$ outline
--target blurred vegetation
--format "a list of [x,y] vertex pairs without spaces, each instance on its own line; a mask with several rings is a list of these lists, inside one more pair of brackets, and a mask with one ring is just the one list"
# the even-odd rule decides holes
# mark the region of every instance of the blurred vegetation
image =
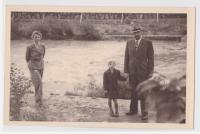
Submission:
[[54,19],[56,18],[50,17],[46,17],[43,21],[39,21],[27,22],[23,20],[12,20],[11,27],[11,39],[14,40],[26,39],[30,39],[32,32],[32,31],[37,30],[41,31],[42,35],[43,35],[43,39],[64,40],[67,39],[71,39],[90,40],[97,40],[101,39],[101,37],[99,33],[94,27],[92,24],[87,23],[78,23],[68,22],[64,20]]
[[97,84],[96,78],[95,80],[92,76],[89,81],[85,84],[84,85],[78,84],[74,87],[73,91],[67,91],[66,90],[65,95],[74,96],[82,96],[93,97],[97,98],[96,97],[104,98],[106,97],[104,93],[105,93],[102,87],[102,84],[101,86],[98,82]]
[[186,16],[180,17],[173,16],[172,18],[164,16],[164,19],[161,15],[159,21],[157,21],[154,14],[154,18],[147,18],[139,19],[141,18],[133,19],[125,19],[121,24],[118,18],[116,19],[105,19],[101,20],[97,19],[84,19],[80,22],[76,17],[72,19],[61,19],[57,16],[46,16],[43,18],[37,19],[25,18],[21,18],[13,17],[11,21],[11,39],[15,40],[26,39],[30,39],[30,36],[33,30],[38,30],[42,32],[44,39],[63,40],[67,39],[86,40],[98,40],[103,39],[104,35],[111,35],[115,34],[120,35],[127,35],[132,34],[132,30],[134,26],[140,26],[143,30],[145,35],[187,35],[187,20]]
[[138,93],[138,97],[141,98],[144,94],[148,94],[146,98],[146,102],[148,103],[148,108],[151,110],[156,112],[156,122],[161,123],[171,122],[176,123],[185,123],[185,119],[186,119],[185,115],[186,105],[186,75],[184,75],[178,79],[176,78],[175,78],[168,80],[164,77],[160,75],[157,75],[148,80],[145,81],[139,84],[137,88]]
[[20,120],[20,109],[23,104],[24,103],[23,98],[25,94],[31,86],[31,81],[27,78],[26,78],[21,70],[17,68],[16,64],[12,63],[11,65],[10,76],[10,120],[16,120],[14,121]]

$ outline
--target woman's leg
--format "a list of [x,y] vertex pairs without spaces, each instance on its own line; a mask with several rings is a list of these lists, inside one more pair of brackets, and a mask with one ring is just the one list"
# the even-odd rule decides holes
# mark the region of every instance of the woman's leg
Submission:
[[118,108],[118,104],[117,99],[113,99],[115,107],[115,116],[119,117],[117,116],[119,116]]
[[39,71],[42,79],[43,76],[43,69],[41,69]]
[[34,86],[35,88],[35,100],[38,104],[38,102],[41,103],[42,101],[42,93],[43,95],[42,90],[42,81],[41,74],[39,70],[30,70],[31,74],[31,78]]

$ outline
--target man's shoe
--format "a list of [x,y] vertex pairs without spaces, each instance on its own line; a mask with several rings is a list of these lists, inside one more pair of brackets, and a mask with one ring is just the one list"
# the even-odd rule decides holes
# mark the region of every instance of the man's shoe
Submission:
[[136,112],[130,112],[126,113],[126,115],[133,115],[138,113]]
[[114,117],[114,114],[111,110],[109,114],[111,117]]

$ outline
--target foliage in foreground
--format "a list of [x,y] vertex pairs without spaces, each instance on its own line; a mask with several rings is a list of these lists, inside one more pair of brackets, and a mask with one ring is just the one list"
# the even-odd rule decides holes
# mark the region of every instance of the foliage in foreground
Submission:
[[158,123],[163,123],[167,122],[172,123],[185,123],[185,118],[186,92],[186,77],[185,75],[182,77],[178,79],[173,79],[169,80],[165,77],[160,75],[156,75],[158,76],[155,76],[150,79],[143,82],[138,85],[137,90],[139,94],[139,98],[140,97],[146,93],[148,93],[147,101],[149,105],[149,109],[150,109],[156,112],[156,118]]
[[31,81],[27,78],[26,78],[21,70],[17,68],[16,64],[12,63],[11,65],[10,76],[10,120],[15,120],[15,121],[19,120],[20,113],[20,109],[23,103],[22,99],[26,92],[31,86]]

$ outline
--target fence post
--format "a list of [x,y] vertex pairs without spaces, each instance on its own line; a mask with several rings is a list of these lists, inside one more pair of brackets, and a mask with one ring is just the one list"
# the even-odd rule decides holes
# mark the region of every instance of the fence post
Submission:
[[42,25],[44,23],[45,15],[45,13],[42,13]]
[[157,22],[159,22],[159,13],[157,13],[156,18]]
[[121,17],[121,25],[123,22],[124,16],[122,12]]
[[82,12],[80,15],[80,25],[82,22]]

